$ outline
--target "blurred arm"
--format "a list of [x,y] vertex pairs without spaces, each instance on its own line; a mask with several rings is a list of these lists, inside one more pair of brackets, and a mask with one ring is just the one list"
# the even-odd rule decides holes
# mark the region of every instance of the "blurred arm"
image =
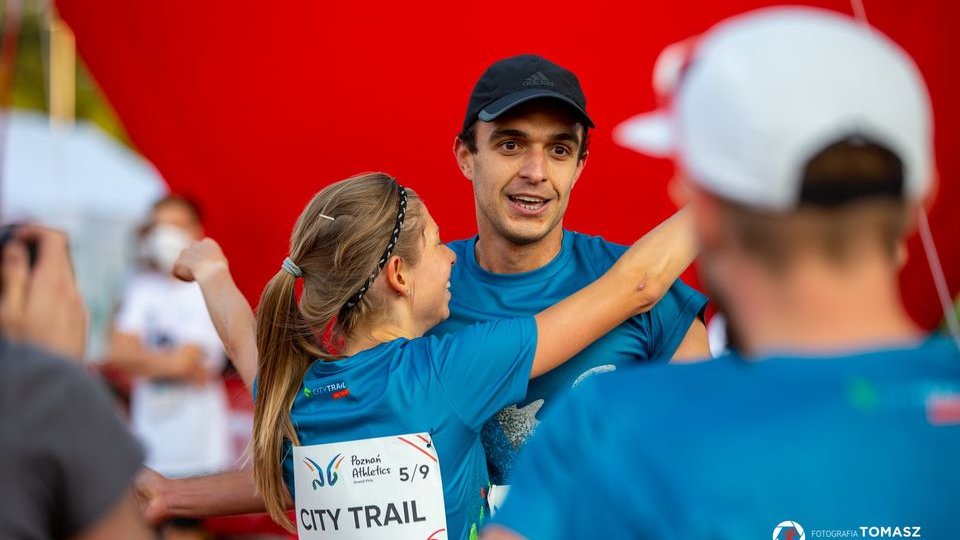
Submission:
[[[172,518],[196,518],[261,512],[265,511],[265,505],[257,490],[252,468],[248,468],[211,475],[177,479],[169,479],[149,469],[144,468],[136,479],[135,490],[144,519],[149,523],[155,525]],[[287,506],[291,506],[292,502],[288,499]]]
[[115,331],[111,337],[108,360],[111,364],[133,375],[157,379],[173,379],[202,382],[209,378],[203,365],[204,351],[198,346],[190,344],[181,346],[165,353],[152,352],[145,349],[138,335]]
[[228,356],[240,375],[247,388],[252,389],[257,367],[256,330],[254,313],[235,283],[229,271],[228,263],[219,245],[212,238],[205,238],[199,242],[195,242],[184,251],[174,266],[174,275],[183,281],[196,281],[200,286],[209,314]]

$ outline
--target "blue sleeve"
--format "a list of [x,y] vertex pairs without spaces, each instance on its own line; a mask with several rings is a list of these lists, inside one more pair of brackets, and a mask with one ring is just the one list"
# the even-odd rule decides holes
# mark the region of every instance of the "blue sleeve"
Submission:
[[592,427],[583,411],[591,405],[576,399],[583,395],[578,389],[560,397],[546,414],[544,419],[520,453],[511,475],[511,486],[503,505],[494,516],[493,523],[508,528],[524,537],[541,539],[574,537],[569,529],[571,516],[589,515],[589,509],[580,507],[577,496],[584,482],[585,469],[594,466],[597,457],[584,447],[584,443],[592,440]]
[[533,317],[513,319],[504,319],[472,325],[457,332],[429,339],[429,352],[435,372],[454,410],[465,424],[476,431],[499,410],[522,399],[526,394],[536,348],[537,336],[536,324]]
[[669,360],[683,340],[690,327],[698,317],[702,315],[707,303],[707,298],[701,293],[685,284],[680,280],[676,280],[661,300],[647,313],[641,316],[644,330],[647,332],[649,345],[648,358]]

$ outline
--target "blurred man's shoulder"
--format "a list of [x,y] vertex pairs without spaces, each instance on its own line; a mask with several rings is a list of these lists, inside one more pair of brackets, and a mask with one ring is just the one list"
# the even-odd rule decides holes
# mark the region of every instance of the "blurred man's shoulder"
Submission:
[[74,363],[33,346],[0,339],[0,383],[3,389],[4,402],[21,403],[18,397],[50,392],[51,387],[62,385],[91,384],[91,379],[82,368]]

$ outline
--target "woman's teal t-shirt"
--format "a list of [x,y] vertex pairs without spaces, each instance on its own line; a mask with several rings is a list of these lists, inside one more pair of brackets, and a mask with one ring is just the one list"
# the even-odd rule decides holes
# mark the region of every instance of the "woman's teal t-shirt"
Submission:
[[[449,538],[471,538],[487,516],[486,496],[489,485],[486,461],[479,434],[483,424],[502,408],[524,398],[536,347],[536,324],[532,317],[507,319],[474,325],[446,336],[394,340],[337,362],[316,361],[309,369],[292,407],[291,419],[302,446],[423,432],[430,432],[439,457]],[[293,495],[294,477],[292,454],[289,444],[284,453],[283,470],[285,482]]]

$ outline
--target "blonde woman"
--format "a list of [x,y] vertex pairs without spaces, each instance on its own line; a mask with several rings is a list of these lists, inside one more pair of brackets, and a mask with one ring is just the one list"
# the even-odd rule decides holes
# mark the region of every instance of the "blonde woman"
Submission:
[[[448,316],[449,276],[456,257],[441,241],[438,227],[419,198],[386,174],[376,173],[354,177],[326,187],[309,202],[294,228],[288,257],[263,292],[257,316],[258,378],[253,442],[256,483],[268,511],[281,524],[292,527],[285,513],[290,493],[296,502],[295,518],[303,536],[313,531],[354,531],[357,538],[385,534],[397,537],[415,528],[440,523],[432,537],[466,538],[474,535],[488,513],[485,497],[489,483],[479,429],[494,413],[524,397],[528,380],[556,367],[622,321],[653,306],[662,290],[646,283],[648,273],[669,277],[659,280],[670,284],[695,256],[685,218],[674,217],[635,244],[596,282],[536,316],[482,323],[443,337],[423,337],[424,333]],[[365,487],[378,495],[366,504],[355,503]],[[409,450],[407,462],[384,441]],[[439,481],[434,492],[420,486]],[[303,501],[320,497],[323,506]],[[321,448],[313,458],[302,452]],[[392,500],[392,492],[407,495]],[[443,508],[438,517],[430,508]],[[299,483],[306,493],[294,492]]]

